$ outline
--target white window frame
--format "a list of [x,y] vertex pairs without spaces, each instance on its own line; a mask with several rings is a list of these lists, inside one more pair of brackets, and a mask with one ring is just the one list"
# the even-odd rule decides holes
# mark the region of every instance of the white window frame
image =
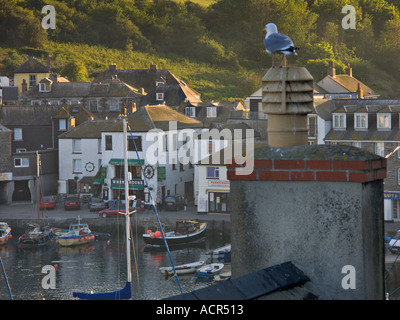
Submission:
[[195,117],[195,107],[186,107],[185,110],[185,115],[186,115],[193,118]]
[[110,101],[109,99],[109,111],[119,111],[119,100],[115,99],[111,99]]
[[[342,113],[336,113],[338,114],[333,114],[333,128],[336,129],[345,129],[346,127],[346,114]],[[339,118],[339,127],[337,124],[338,121],[335,119]]]
[[[391,114],[389,113],[378,113],[377,116],[377,128],[380,129],[391,129]],[[379,120],[381,120],[381,117],[383,117],[383,123]]]
[[89,100],[89,110],[90,112],[94,112],[98,110],[98,105],[97,100]]
[[368,114],[366,113],[355,113],[354,116],[354,128],[357,129],[368,129]]
[[156,92],[156,101],[164,101],[164,93],[162,92]]
[[25,149],[27,148],[16,148],[16,153],[20,153],[28,151]]
[[59,119],[59,131],[65,131],[67,130],[66,119]]
[[[207,179],[219,179],[219,167],[217,166],[208,166],[207,165],[206,170]],[[213,175],[209,174],[209,169],[213,169],[212,168],[214,169]]]
[[[14,158],[14,167],[16,168],[29,167],[29,158]],[[16,160],[20,160],[20,164],[17,165],[16,162]]]
[[39,83],[39,92],[50,92],[51,90],[51,84],[49,83]]
[[14,128],[14,141],[22,141],[23,139],[23,135],[22,128]]
[[73,159],[73,173],[82,173],[82,160],[80,159]]
[[216,107],[207,107],[207,118],[216,118],[217,116],[217,112]]
[[380,156],[383,157],[385,156],[384,142],[376,142],[375,145],[375,153]]
[[68,100],[68,104],[71,105],[79,105],[80,103],[80,101],[75,99],[71,99],[73,100]]
[[73,139],[72,141],[73,149],[73,153],[82,153],[81,139]]
[[36,85],[37,81],[37,75],[35,74],[30,74],[28,78],[29,84],[29,88],[31,88]]

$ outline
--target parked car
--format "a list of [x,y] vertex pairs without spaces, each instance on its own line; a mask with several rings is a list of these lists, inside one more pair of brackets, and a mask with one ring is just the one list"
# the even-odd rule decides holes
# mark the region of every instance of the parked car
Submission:
[[65,210],[72,209],[80,209],[80,204],[79,197],[76,195],[67,195],[67,196],[64,202],[64,206]]
[[395,254],[396,253],[400,252],[400,230],[398,230],[393,238],[392,237],[389,243],[389,248],[391,252]]
[[40,209],[54,209],[56,204],[56,201],[54,196],[42,196],[40,201],[39,204]]
[[[125,213],[125,204],[120,204],[116,203],[118,204],[110,204],[109,207],[99,212],[99,216],[101,216],[105,218],[111,216],[116,216],[121,215]],[[129,209],[130,213],[131,212],[135,209],[131,207]]]
[[187,205],[185,197],[181,195],[170,195],[165,198],[165,202],[164,205],[166,210],[175,210],[175,211],[183,209]]
[[107,206],[103,199],[96,198],[92,198],[88,205],[89,210],[91,211],[95,211],[102,210],[107,208]]

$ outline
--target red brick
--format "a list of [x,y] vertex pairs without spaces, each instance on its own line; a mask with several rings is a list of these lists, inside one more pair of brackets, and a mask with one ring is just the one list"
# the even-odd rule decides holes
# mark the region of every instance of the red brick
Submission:
[[375,176],[376,180],[378,180],[385,179],[387,175],[386,168],[382,168],[382,169],[377,170],[376,174],[376,178]]
[[289,172],[287,171],[258,171],[258,179],[261,180],[281,181],[289,181]]
[[331,168],[331,160],[307,160],[306,163],[306,169],[321,170],[330,170]]
[[352,182],[366,182],[366,176],[364,172],[349,172],[349,181]]
[[362,161],[350,160],[334,160],[333,163],[333,170],[364,170],[365,168],[366,163]]
[[345,172],[324,171],[317,171],[316,174],[316,180],[319,181],[347,181],[347,173]]
[[229,170],[227,173],[227,178],[230,180],[257,180],[257,178],[256,171],[252,170],[254,171],[249,170],[246,172],[250,174],[237,174],[235,170]]
[[371,169],[379,169],[385,167],[387,167],[382,165],[382,161],[380,159],[378,160],[371,161]]
[[304,160],[274,160],[274,169],[304,169]]
[[257,169],[272,169],[272,160],[254,160],[254,168]]
[[294,181],[314,181],[315,179],[315,172],[313,171],[292,171],[291,174],[291,180]]

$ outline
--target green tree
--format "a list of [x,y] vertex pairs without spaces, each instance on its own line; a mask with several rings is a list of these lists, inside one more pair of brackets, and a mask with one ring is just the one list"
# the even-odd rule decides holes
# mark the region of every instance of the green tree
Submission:
[[88,73],[86,68],[83,62],[77,59],[72,59],[66,64],[62,70],[62,74],[66,76],[70,81],[74,81],[81,82],[87,81],[88,75]]

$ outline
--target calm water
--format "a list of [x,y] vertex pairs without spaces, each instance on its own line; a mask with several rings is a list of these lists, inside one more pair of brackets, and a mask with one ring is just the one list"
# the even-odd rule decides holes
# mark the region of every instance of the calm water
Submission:
[[[97,292],[107,292],[121,289],[126,283],[126,263],[124,233],[124,227],[110,226],[92,227],[92,231],[110,233],[111,237],[109,244],[103,240],[98,240],[86,245],[72,248],[59,247],[56,243],[38,249],[21,249],[17,247],[17,238],[25,232],[23,228],[12,228],[13,237],[6,246],[0,247],[0,253],[11,289],[13,300],[66,300],[73,299],[72,291]],[[134,228],[133,233],[136,257],[138,262],[136,267],[135,260],[132,253],[132,299],[160,299],[180,294],[179,287],[174,277],[166,279],[158,269],[162,266],[171,266],[166,250],[149,250],[145,245],[141,237],[141,231],[136,236]],[[206,232],[205,243],[170,250],[175,265],[202,260],[208,257],[205,252],[230,242],[230,231],[213,228],[209,227]],[[42,279],[47,275],[41,272],[44,265],[58,265],[56,273],[56,289],[42,289]],[[209,283],[197,282],[195,275],[181,275],[179,279],[183,293],[188,292],[209,285]],[[0,299],[10,299],[3,275],[0,272]]]

